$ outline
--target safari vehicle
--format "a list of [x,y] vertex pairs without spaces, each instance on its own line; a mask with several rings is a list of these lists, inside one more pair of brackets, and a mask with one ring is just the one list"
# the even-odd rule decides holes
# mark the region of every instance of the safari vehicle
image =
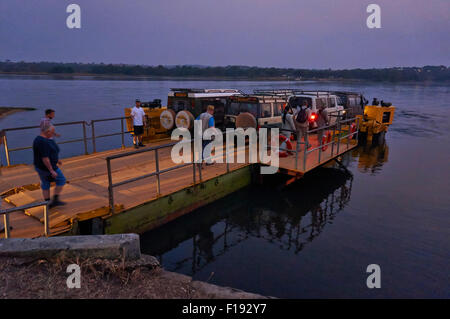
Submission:
[[264,94],[253,94],[255,95],[234,96],[228,97],[225,112],[225,119],[224,126],[234,128],[240,127],[245,128],[252,127],[256,128],[265,125],[280,125],[283,110],[287,102],[287,98],[283,96]]
[[329,123],[332,124],[336,122],[338,114],[342,113],[344,110],[344,106],[339,104],[340,101],[337,95],[330,91],[309,91],[293,89],[284,89],[280,90],[255,90],[254,93],[261,95],[275,95],[281,97],[285,97],[291,106],[294,108],[298,105],[302,105],[305,101],[311,110],[311,116],[309,120],[310,124],[310,129],[313,129],[317,127],[317,123],[316,123],[318,111],[323,107],[325,107],[329,116]]
[[365,98],[361,93],[352,92],[338,91],[332,91],[332,93],[338,97],[338,104],[343,106],[347,111],[347,116],[352,117],[363,114],[364,110],[364,106],[369,102]]
[[171,130],[176,127],[189,129],[193,128],[193,120],[202,113],[205,112],[208,105],[212,105],[215,107],[214,114],[215,123],[217,127],[223,126],[224,122],[226,99],[231,96],[242,95],[241,91],[233,89],[200,89],[178,88],[172,88],[168,94],[167,110],[163,111],[160,116],[160,124],[167,130]]

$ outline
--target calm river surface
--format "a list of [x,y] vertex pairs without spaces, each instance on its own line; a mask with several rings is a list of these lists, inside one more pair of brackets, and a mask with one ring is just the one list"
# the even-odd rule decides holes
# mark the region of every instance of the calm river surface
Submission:
[[[0,76],[0,106],[17,106],[36,107],[36,111],[17,113],[0,120],[0,128],[37,125],[45,109],[50,107],[56,110],[56,122],[87,120],[123,116],[123,108],[134,103],[134,99],[149,100],[160,98],[166,105],[168,89],[172,87],[217,88],[237,88],[249,93],[256,88],[273,88],[336,89],[363,92],[370,101],[374,97],[392,102],[397,108],[393,125],[387,135],[385,145],[376,147],[361,147],[346,155],[343,160],[349,171],[331,167],[316,170],[288,187],[281,188],[283,177],[270,176],[263,185],[242,190],[140,237],[143,252],[157,256],[166,269],[190,275],[197,279],[261,294],[285,298],[406,297],[450,297],[449,281],[450,247],[450,86],[440,84],[417,84],[306,82],[198,81],[160,81],[97,79],[88,76],[60,79],[43,76]],[[9,132],[8,141],[12,148],[30,145],[38,130],[33,129],[26,132]],[[368,264],[378,264],[381,268],[381,289],[368,289],[366,284]],[[82,136],[81,126],[58,128],[63,140]],[[81,154],[83,144],[62,144],[62,157]],[[121,130],[119,121],[96,126],[96,134]],[[120,146],[120,136],[99,141],[99,150]],[[30,150],[12,153],[12,163],[30,162]],[[1,161],[5,163],[4,151],[0,146]]]

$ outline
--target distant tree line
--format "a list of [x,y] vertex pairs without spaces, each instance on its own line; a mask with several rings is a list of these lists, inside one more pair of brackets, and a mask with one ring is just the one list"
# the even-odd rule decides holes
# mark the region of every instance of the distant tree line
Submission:
[[215,77],[226,78],[244,78],[255,79],[259,78],[300,79],[304,80],[325,79],[347,79],[381,81],[450,81],[450,68],[443,66],[405,67],[374,69],[346,69],[342,70],[322,69],[310,69],[276,68],[240,66],[210,67],[184,65],[180,66],[149,66],[120,64],[88,63],[66,63],[44,62],[14,62],[7,60],[0,63],[0,72],[7,73],[37,74],[41,73],[54,74],[76,74],[109,75],[148,76],[183,77],[194,77],[211,78]]

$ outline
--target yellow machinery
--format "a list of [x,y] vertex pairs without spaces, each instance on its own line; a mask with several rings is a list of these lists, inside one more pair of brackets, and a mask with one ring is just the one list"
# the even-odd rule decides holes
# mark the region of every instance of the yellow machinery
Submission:
[[374,135],[378,138],[383,139],[385,134],[388,130],[388,127],[392,124],[394,116],[395,108],[394,106],[382,106],[366,105],[364,109],[364,115],[356,115],[359,119],[359,130],[362,135],[367,136],[367,141],[372,142]]
[[[168,108],[164,107],[153,108],[147,107],[143,107],[147,120],[147,124],[144,128],[144,132],[143,139],[144,142],[153,141],[163,139],[170,137],[169,131],[162,127],[160,123],[160,114]],[[127,117],[126,122],[127,126],[127,130],[133,134],[133,121],[131,117],[130,118],[131,112],[131,108],[125,108],[125,116]]]

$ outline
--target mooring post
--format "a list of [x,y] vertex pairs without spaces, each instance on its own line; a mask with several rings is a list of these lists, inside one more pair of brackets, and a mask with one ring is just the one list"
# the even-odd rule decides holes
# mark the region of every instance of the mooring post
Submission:
[[158,149],[155,149],[155,160],[156,168],[157,186],[157,196],[160,196],[161,192],[160,179],[159,162]]
[[337,151],[336,155],[339,155],[340,144],[341,134],[341,125],[339,117],[338,119],[338,125],[337,123],[338,131],[338,136]]
[[346,149],[347,151],[349,147],[349,143],[350,137],[351,137],[354,135],[350,136],[351,132],[350,125],[348,125],[348,132],[347,137],[347,141],[346,145],[347,143],[347,149]]
[[193,183],[195,186],[196,182],[196,164],[194,160],[193,167]]
[[334,150],[335,140],[336,126],[336,122],[333,127],[332,145],[331,146],[331,157],[333,157]]
[[9,238],[10,237],[9,220],[9,215],[10,214],[6,213],[4,215],[4,224],[5,238]]
[[85,155],[89,154],[88,153],[87,137],[86,132],[86,128],[84,120],[82,123],[83,134],[83,138],[85,151]]
[[49,235],[49,223],[48,208],[48,204],[47,202],[45,206],[44,204],[44,234],[47,238]]
[[121,134],[122,146],[121,146],[123,150],[125,148],[124,139],[124,122],[122,117],[121,119]]
[[319,142],[318,159],[318,164],[320,164],[321,157],[323,145],[323,136],[324,130],[322,130],[322,138]]
[[[226,169],[227,173],[231,172],[230,171],[230,169],[228,157],[228,151],[226,146],[225,148],[225,153]],[[234,142],[233,144],[233,160],[234,158]]]
[[359,143],[359,134],[360,122],[360,118],[357,118],[356,121],[357,121],[356,134],[356,141],[358,145]]
[[111,169],[111,165],[110,160],[111,159],[107,158],[107,164],[108,182],[108,191],[110,210],[113,215],[115,211],[114,206],[113,189],[112,182]]
[[93,149],[93,153],[96,153],[96,148],[95,131],[95,123],[94,119],[91,123],[92,129],[92,141]]
[[199,179],[201,183],[202,181],[202,163],[198,164],[199,166]]
[[308,132],[306,132],[304,146],[304,156],[303,167],[305,172],[306,170],[307,154],[308,154],[307,151],[308,146],[309,142],[308,136]]
[[6,133],[6,132],[4,132],[3,139],[4,147],[6,156],[7,166],[11,166],[9,153],[7,140]]

